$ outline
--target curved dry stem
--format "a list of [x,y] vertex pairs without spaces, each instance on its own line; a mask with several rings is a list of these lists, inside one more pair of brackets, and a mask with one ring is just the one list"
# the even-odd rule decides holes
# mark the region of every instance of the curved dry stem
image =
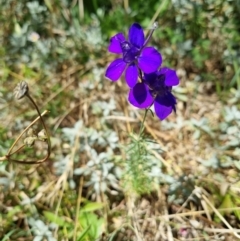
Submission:
[[0,156],[0,161],[4,161],[8,159],[7,158],[6,156],[2,156],[1,158]]
[[32,103],[36,109],[38,114],[40,118],[40,120],[44,128],[47,138],[48,149],[48,153],[46,157],[42,160],[42,162],[46,161],[49,157],[51,153],[51,145],[50,136],[45,124],[43,119],[38,108],[36,104],[29,94],[27,93],[26,95]]
[[[12,152],[11,151],[11,155],[10,153],[9,156],[13,155],[18,152],[26,146],[26,144],[24,144],[21,146],[16,150]],[[7,156],[8,156],[8,155],[7,154]]]
[[[50,138],[48,133],[44,122],[42,116],[43,116],[49,112],[49,111],[46,110],[41,114],[38,109],[35,103],[32,99],[30,96],[30,98],[31,102],[35,104],[34,105],[38,113],[38,117],[28,126],[25,128],[17,138],[9,149],[7,154],[5,156],[1,157],[0,156],[0,161],[8,160],[16,163],[27,164],[38,164],[44,162],[49,158],[51,151],[51,145]],[[11,158],[12,155],[20,151],[25,145],[23,145],[13,152],[12,151],[17,142],[18,142],[23,135],[23,134],[27,132],[29,128],[33,126],[39,119],[40,119],[45,131],[47,136],[47,140],[48,150],[47,156],[42,159],[38,161],[22,161],[14,159]]]
[[14,153],[16,152],[11,153],[12,150],[16,144],[26,131],[31,127],[43,116],[49,112],[49,111],[46,110],[41,114],[33,121],[32,122],[30,125],[25,128],[17,138],[9,149],[7,155],[6,153],[6,157],[7,157],[13,154]]

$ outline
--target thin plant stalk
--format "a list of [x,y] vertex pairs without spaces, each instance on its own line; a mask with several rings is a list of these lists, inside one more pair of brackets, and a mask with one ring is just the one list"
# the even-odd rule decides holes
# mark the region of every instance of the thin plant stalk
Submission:
[[[47,129],[43,119],[42,116],[48,112],[49,111],[44,111],[42,115],[39,110],[37,105],[33,99],[29,94],[28,90],[28,85],[25,81],[21,81],[14,90],[14,94],[17,99],[21,99],[25,96],[27,96],[30,101],[33,105],[37,112],[38,116],[29,126],[27,126],[17,138],[9,149],[7,153],[4,157],[0,157],[0,161],[5,160],[7,160],[19,163],[26,164],[38,164],[43,162],[46,161],[49,157],[51,153],[51,145],[50,136]],[[27,161],[29,162],[16,160],[9,158],[14,154],[20,151],[26,144],[23,145],[13,152],[12,151],[14,147],[26,131],[35,123],[39,120],[39,118],[45,132],[44,136],[44,140],[45,140],[45,136],[46,134],[47,146],[47,155],[43,159],[36,161]]]
[[32,103],[34,106],[37,112],[39,117],[40,117],[40,120],[44,128],[46,134],[48,146],[48,154],[47,159],[50,155],[51,151],[51,145],[50,136],[47,129],[43,119],[37,105],[36,104],[30,95],[27,93],[26,95]]
[[12,154],[11,152],[14,147],[19,140],[27,130],[31,127],[43,116],[49,112],[49,111],[46,110],[41,114],[33,121],[32,122],[30,125],[25,128],[17,138],[9,149],[7,154],[6,157],[11,155],[17,152],[15,150]]
[[147,113],[149,109],[145,109],[145,111],[143,119],[141,123],[139,134],[139,136],[140,138],[143,132],[145,127],[144,124],[146,119]]

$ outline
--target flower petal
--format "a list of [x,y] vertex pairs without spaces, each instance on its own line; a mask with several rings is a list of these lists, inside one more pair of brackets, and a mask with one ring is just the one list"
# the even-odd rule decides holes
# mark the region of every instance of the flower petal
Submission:
[[170,115],[172,111],[172,107],[170,106],[166,106],[161,104],[157,102],[154,102],[154,107],[156,115],[157,115],[160,120],[163,120],[168,117],[169,113]]
[[147,73],[147,74],[155,71],[158,69],[162,62],[162,57],[161,55],[155,48],[151,47],[147,47],[143,49],[141,54],[139,58],[138,59],[138,63],[140,68],[143,72]]
[[168,94],[164,96],[157,96],[154,102],[154,107],[156,115],[162,120],[164,120],[172,111],[172,110],[176,111],[175,107],[176,103],[176,100],[174,96],[169,92],[168,93]]
[[128,66],[126,70],[125,75],[126,81],[129,87],[132,88],[137,84],[138,78],[138,70],[136,65],[134,64],[132,64]]
[[165,67],[163,69],[162,67],[159,71],[159,74],[164,74],[165,76],[165,85],[168,86],[174,86],[179,84],[179,79],[177,75],[175,70]]
[[105,76],[111,80],[113,81],[117,81],[120,77],[122,74],[126,66],[126,63],[122,60],[124,59],[117,59],[112,62],[111,63],[108,67],[106,71],[106,72]]
[[124,37],[123,33],[119,33],[117,34],[110,39],[110,44],[108,48],[109,52],[115,53],[117,54],[121,54],[122,52],[121,45],[120,43],[124,41],[125,41],[125,37]]
[[134,23],[134,25],[133,23],[129,30],[129,40],[131,44],[140,49],[143,45],[144,43],[144,33],[142,27],[138,23]]
[[154,100],[150,93],[148,88],[147,85],[146,85],[142,83],[138,83],[132,88],[134,89],[130,89],[129,95],[128,99],[131,104],[136,107],[141,108],[147,108],[151,106]]

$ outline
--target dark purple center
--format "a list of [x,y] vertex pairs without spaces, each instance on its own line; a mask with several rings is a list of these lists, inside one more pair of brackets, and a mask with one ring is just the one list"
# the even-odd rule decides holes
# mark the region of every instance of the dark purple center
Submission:
[[169,91],[171,91],[172,88],[168,86],[165,85],[165,75],[163,74],[159,74],[161,75],[158,75],[154,82],[152,82],[150,86],[151,90],[150,91],[152,95],[152,96],[156,97],[157,96],[162,96],[166,95]]
[[127,63],[131,63],[135,61],[140,54],[140,53],[139,49],[138,49],[132,45],[127,41],[123,41],[122,43],[121,41],[121,45],[123,56],[123,60]]

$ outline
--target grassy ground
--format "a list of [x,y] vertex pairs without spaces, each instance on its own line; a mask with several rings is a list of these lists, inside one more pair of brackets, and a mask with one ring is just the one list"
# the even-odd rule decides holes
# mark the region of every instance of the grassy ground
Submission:
[[[65,0],[47,1],[31,1],[1,0],[0,55],[0,199],[0,240],[72,240],[76,241],[115,240],[240,240],[239,160],[240,156],[240,76],[239,27],[240,1],[208,0],[164,1],[116,1],[69,1]],[[142,162],[138,162],[135,147],[140,144],[135,140],[145,111],[133,108],[127,101],[128,90],[123,79],[114,84],[104,77],[106,67],[115,57],[107,51],[109,38],[120,31],[126,33],[133,22],[139,22],[147,32],[154,21],[158,22],[159,27],[154,33],[151,43],[162,53],[166,66],[176,69],[181,83],[173,90],[178,99],[177,112],[162,122],[155,116],[148,114],[145,124],[145,139],[140,142]],[[19,134],[37,118],[37,113],[29,99],[15,100],[13,90],[22,79],[28,83],[30,93],[41,113],[46,109],[43,119],[51,137],[51,153],[47,161],[33,165],[27,163],[42,161],[48,154],[47,142],[37,139],[33,145],[22,149],[10,157],[21,164],[4,158]],[[28,141],[27,137],[37,137],[28,131],[21,137],[11,153]],[[34,132],[39,133],[44,127],[39,119],[32,127]]]

